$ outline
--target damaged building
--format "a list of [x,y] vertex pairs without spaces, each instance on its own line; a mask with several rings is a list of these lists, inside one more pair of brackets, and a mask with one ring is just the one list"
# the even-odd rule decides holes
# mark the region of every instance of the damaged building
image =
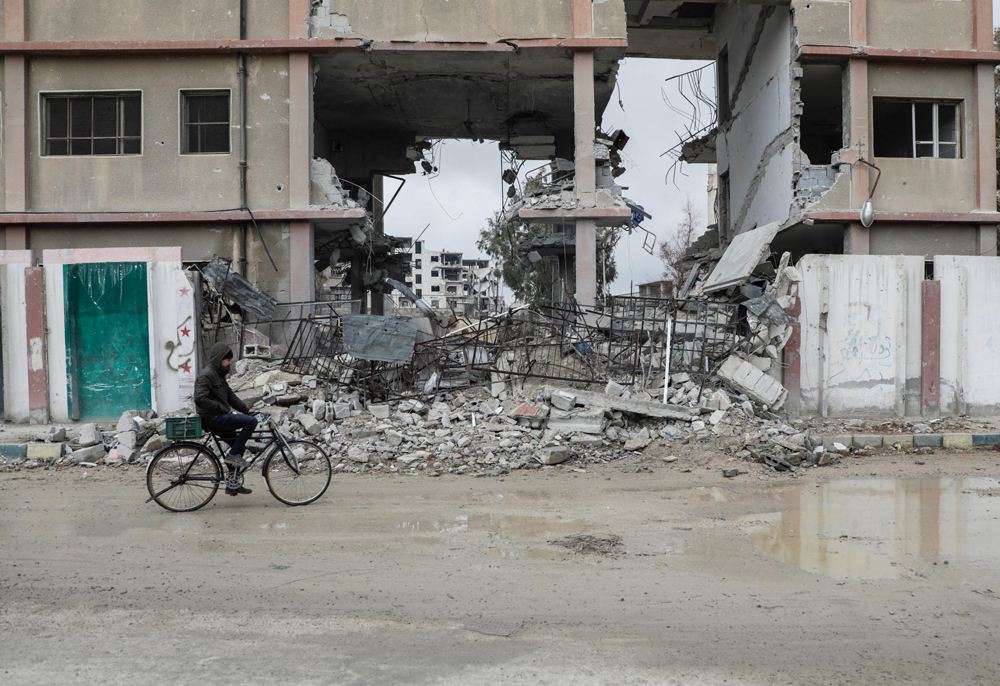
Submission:
[[[117,416],[122,408],[185,409],[199,359],[191,341],[206,320],[216,327],[243,317],[234,310],[203,313],[198,269],[231,263],[233,272],[273,300],[271,308],[314,303],[322,293],[317,274],[336,267],[346,273],[355,314],[382,315],[388,294],[415,284],[406,239],[386,235],[385,215],[393,210],[384,179],[434,170],[436,143],[447,138],[497,142],[507,160],[553,162],[546,183],[506,208],[512,218],[553,228],[540,244],[524,246],[525,259],[561,253],[555,301],[570,301],[588,314],[553,318],[551,314],[496,325],[511,341],[535,341],[528,328],[545,319],[556,366],[564,364],[566,330],[589,382],[609,380],[585,361],[591,353],[612,361],[615,346],[627,338],[630,354],[654,340],[665,373],[671,356],[670,322],[684,321],[674,305],[624,303],[624,321],[639,322],[626,337],[597,295],[599,238],[606,229],[634,230],[647,214],[620,193],[617,158],[628,136],[599,131],[619,66],[626,57],[713,60],[718,96],[711,123],[684,143],[680,154],[689,162],[717,164],[715,231],[699,241],[711,262],[738,237],[767,226],[773,276],[816,254],[906,255],[911,300],[943,256],[996,256],[992,9],[984,0],[925,4],[899,0],[791,0],[791,2],[673,2],[660,0],[227,0],[144,3],[136,0],[4,0],[0,28],[3,65],[1,299],[3,303],[3,412],[7,419],[40,421]],[[909,357],[885,380],[893,394],[864,407],[912,409],[967,402],[959,392],[928,400],[920,390],[921,360]],[[795,366],[787,361],[818,326],[808,302],[799,323],[759,334],[772,378]],[[829,388],[815,390],[806,370],[779,393],[802,411],[850,411],[852,399],[832,403]],[[777,298],[814,298],[830,282],[811,262]],[[693,304],[692,338],[712,348],[705,324],[739,328]],[[448,353],[486,375],[499,371],[460,344]],[[923,308],[899,327],[913,356]],[[711,359],[719,363],[762,346],[751,340]],[[646,329],[647,308],[669,335]]]

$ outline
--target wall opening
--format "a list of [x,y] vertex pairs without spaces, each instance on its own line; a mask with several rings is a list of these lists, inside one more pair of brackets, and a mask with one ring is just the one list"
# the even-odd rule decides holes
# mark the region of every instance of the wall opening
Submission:
[[876,157],[921,158],[928,157],[954,159],[961,156],[960,116],[961,104],[953,101],[914,101],[885,98],[873,98],[873,122],[874,152]]
[[718,56],[717,63],[717,102],[718,120],[721,125],[730,120],[731,114],[729,88],[729,72],[728,47],[721,50]]
[[841,65],[815,64],[803,66],[800,94],[803,110],[800,118],[801,148],[813,165],[830,165],[832,155],[845,146],[843,119],[843,75]]

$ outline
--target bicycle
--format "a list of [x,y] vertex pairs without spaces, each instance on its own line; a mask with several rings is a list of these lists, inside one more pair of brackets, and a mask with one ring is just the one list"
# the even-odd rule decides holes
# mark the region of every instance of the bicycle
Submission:
[[[289,439],[283,436],[267,413],[259,413],[256,418],[266,426],[256,429],[251,439],[268,439],[267,444],[255,454],[245,467],[228,466],[230,471],[223,476],[223,457],[227,452],[221,443],[227,439],[209,431],[202,442],[183,440],[174,442],[156,452],[146,469],[146,483],[151,501],[172,512],[189,512],[199,509],[211,501],[222,483],[228,490],[242,487],[245,473],[263,457],[262,473],[270,493],[279,501],[290,506],[306,505],[319,499],[328,488],[332,474],[330,459],[323,448],[311,441]],[[217,452],[209,446],[213,438]]]

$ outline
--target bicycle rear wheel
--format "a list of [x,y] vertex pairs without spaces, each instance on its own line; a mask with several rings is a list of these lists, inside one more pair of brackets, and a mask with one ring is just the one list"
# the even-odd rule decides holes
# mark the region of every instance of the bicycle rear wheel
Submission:
[[275,498],[288,505],[294,506],[308,504],[315,501],[325,493],[330,483],[332,472],[330,461],[324,450],[314,443],[307,441],[292,440],[288,442],[289,449],[280,443],[276,444],[268,456],[263,470],[268,489]]
[[147,468],[147,488],[153,501],[165,509],[175,512],[189,512],[201,508],[214,497],[222,480],[222,468],[216,456],[199,443],[181,443],[170,444],[157,452]]

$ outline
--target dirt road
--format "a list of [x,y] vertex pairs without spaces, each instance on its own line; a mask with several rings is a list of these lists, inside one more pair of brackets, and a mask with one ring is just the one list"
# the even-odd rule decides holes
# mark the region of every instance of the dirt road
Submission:
[[1000,684],[1000,498],[998,452],[929,455],[918,466],[911,457],[873,457],[778,479],[759,471],[724,480],[715,461],[647,466],[622,462],[574,471],[572,465],[490,479],[337,476],[327,496],[305,509],[283,507],[268,494],[259,475],[247,480],[255,493],[233,499],[220,494],[205,510],[175,515],[146,503],[140,469],[0,473],[0,682],[7,684],[753,684]]

